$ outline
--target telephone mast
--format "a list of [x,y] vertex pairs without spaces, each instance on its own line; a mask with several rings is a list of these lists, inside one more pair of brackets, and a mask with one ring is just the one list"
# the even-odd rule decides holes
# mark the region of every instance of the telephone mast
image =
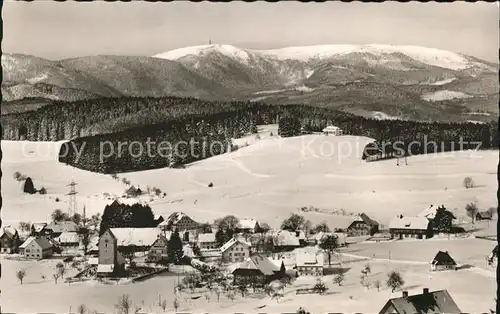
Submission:
[[70,192],[65,195],[69,196],[69,215],[72,216],[76,213],[77,213],[76,196],[76,194],[79,192],[76,192],[75,187],[77,184],[72,180],[70,184],[66,185],[70,187]]

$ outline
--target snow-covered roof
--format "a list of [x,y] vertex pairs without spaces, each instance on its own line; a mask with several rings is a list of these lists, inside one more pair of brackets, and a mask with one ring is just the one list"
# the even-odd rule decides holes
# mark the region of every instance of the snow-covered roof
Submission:
[[249,247],[252,245],[242,239],[233,237],[233,238],[226,242],[220,249],[221,252],[225,252],[226,251],[230,248],[237,243],[240,243]]
[[110,228],[112,234],[116,237],[118,246],[152,246],[157,239],[161,232],[156,228]]
[[329,235],[333,235],[337,237],[337,240],[339,244],[341,243],[345,243],[346,241],[347,236],[345,233],[335,232],[319,232],[313,236],[316,241],[319,241],[323,239],[325,237]]
[[18,229],[16,229],[9,225],[6,226],[1,229],[3,230],[0,230],[0,237],[4,235],[5,234],[10,238],[14,237],[19,234],[17,230]]
[[390,221],[389,225],[389,229],[406,229],[410,230],[414,229],[419,230],[427,230],[429,224],[429,220],[425,217],[415,217],[397,216]]
[[300,245],[299,237],[297,237],[295,233],[285,230],[280,230],[277,234],[273,236],[273,242],[275,246],[295,246],[299,247]]
[[273,275],[275,271],[279,271],[280,269],[279,267],[275,267],[277,266],[267,258],[261,255],[254,255],[244,261],[244,262],[240,263],[236,269],[256,269],[260,270],[262,274],[267,275],[265,276]]
[[34,242],[43,250],[53,247],[50,241],[44,237],[30,237],[18,248],[26,248],[30,243]]
[[256,224],[258,223],[257,220],[253,219],[241,219],[243,220],[239,220],[239,222],[237,226],[240,229],[251,229],[255,228]]
[[57,241],[60,243],[79,243],[80,241],[79,235],[75,232],[63,232],[58,238],[57,236]]
[[435,216],[437,211],[438,206],[435,206],[431,204],[429,207],[425,208],[422,212],[417,215],[419,217],[424,217],[430,219],[434,219]]
[[98,265],[98,258],[96,257],[92,257],[88,259],[88,264],[91,265]]
[[33,227],[35,232],[39,232],[43,230],[47,225],[47,223],[43,222],[41,223],[33,223],[32,226]]
[[322,130],[323,132],[328,131],[335,131],[340,130],[340,128],[336,126],[331,126],[331,125],[326,127]]
[[206,233],[202,234],[199,234],[198,237],[198,242],[201,243],[207,243],[214,242],[216,241],[215,234],[213,233]]
[[52,222],[46,226],[46,228],[51,230],[55,233],[70,232],[76,232],[78,227],[73,221],[63,221],[59,222]]
[[316,266],[323,267],[324,263],[324,258],[322,254],[318,254],[307,252],[297,252],[296,257],[296,263],[298,267],[303,266]]
[[97,268],[97,272],[100,273],[112,273],[114,268],[114,265],[112,264],[99,264]]
[[181,212],[175,212],[170,215],[162,222],[158,225],[161,226],[171,226],[177,224],[182,218],[186,217],[192,220],[193,219],[186,214]]

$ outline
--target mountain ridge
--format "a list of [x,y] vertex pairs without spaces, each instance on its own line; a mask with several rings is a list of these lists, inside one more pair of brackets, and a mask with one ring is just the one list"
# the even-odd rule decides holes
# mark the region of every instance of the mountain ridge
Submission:
[[69,101],[103,97],[154,97],[171,96],[200,98],[208,100],[233,100],[262,101],[270,103],[302,103],[341,108],[354,112],[381,117],[394,116],[407,119],[443,119],[452,114],[451,120],[465,119],[465,115],[473,112],[498,113],[498,65],[469,56],[437,49],[413,46],[367,45],[329,45],[294,47],[266,50],[244,49],[229,45],[214,44],[181,48],[157,54],[151,57],[102,55],[72,58],[54,61],[26,55],[14,54],[3,54],[2,61],[4,79],[2,91],[4,101],[16,101],[30,97]]

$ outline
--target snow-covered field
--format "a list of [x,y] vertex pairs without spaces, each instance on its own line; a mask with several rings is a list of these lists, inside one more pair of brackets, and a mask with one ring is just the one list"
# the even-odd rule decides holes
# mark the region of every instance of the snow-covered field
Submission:
[[463,99],[473,97],[462,92],[452,91],[447,90],[443,90],[441,91],[440,91],[424,94],[421,98],[426,101],[441,101],[455,99]]
[[[481,210],[496,206],[496,202],[498,151],[460,152],[410,157],[407,166],[396,166],[396,160],[367,163],[361,161],[361,152],[370,139],[362,137],[310,135],[284,139],[277,137],[276,126],[262,126],[260,130],[259,139],[254,135],[238,140],[238,144],[249,143],[237,151],[194,163],[183,169],[160,169],[118,175],[143,188],[156,186],[166,193],[166,197],[149,202],[156,214],[167,215],[175,211],[183,211],[199,222],[211,221],[226,214],[233,214],[241,218],[250,217],[264,221],[275,227],[287,216],[303,206],[316,206],[321,212],[300,213],[314,223],[325,221],[332,227],[347,225],[353,217],[333,215],[327,212],[343,209],[347,212],[364,212],[384,225],[396,214],[415,215],[431,204],[444,204],[458,215],[465,215],[464,206],[475,200]],[[2,221],[17,226],[19,221],[47,221],[54,209],[67,209],[67,184],[74,179],[77,183],[77,204],[80,210],[85,204],[87,215],[99,212],[112,200],[103,197],[103,192],[121,196],[127,186],[107,175],[92,173],[61,164],[55,160],[61,143],[2,142]],[[40,275],[53,266],[16,261],[2,260],[2,309],[7,312],[63,312],[82,304],[101,312],[112,312],[114,303],[122,293],[127,293],[146,310],[159,311],[151,305],[160,297],[168,300],[168,308],[172,308],[174,277],[162,276],[139,283],[120,286],[112,286],[83,283],[70,285],[49,280],[41,282]],[[302,305],[312,312],[376,312],[391,295],[385,287],[378,293],[375,288],[365,291],[359,284],[359,269],[363,264],[353,263],[343,287],[333,286],[331,277],[324,277],[331,290],[329,295],[296,295],[292,291],[278,302],[274,300],[236,297],[235,302],[222,298],[219,305],[214,295],[210,302],[203,297],[196,301],[182,301],[179,311],[212,312],[292,312]],[[446,287],[464,312],[487,312],[492,305],[496,284],[487,269],[473,268],[428,276],[428,265],[373,261],[372,273],[383,278],[390,269],[399,268],[407,282],[409,293],[418,292],[426,285],[432,290]],[[423,244],[418,241],[403,243],[357,244],[349,247],[350,254],[371,257],[375,254],[383,255],[390,248],[393,259],[426,262],[440,249],[446,248],[460,262],[480,265],[495,243],[486,240],[473,239],[469,240],[432,240]],[[48,195],[24,195],[13,176],[16,171],[31,177],[36,188],[46,187]],[[27,276],[22,287],[15,277],[15,269],[27,268]],[[478,187],[466,190],[461,183],[466,176],[472,177]]]

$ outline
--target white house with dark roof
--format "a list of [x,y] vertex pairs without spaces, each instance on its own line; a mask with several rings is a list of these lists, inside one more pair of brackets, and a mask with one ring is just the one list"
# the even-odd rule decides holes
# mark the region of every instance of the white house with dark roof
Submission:
[[259,231],[260,227],[258,221],[254,219],[240,219],[238,223],[236,228],[237,232],[254,233],[260,232]]
[[220,248],[220,250],[222,257],[222,261],[232,263],[242,262],[250,256],[250,252],[251,244],[247,242],[240,238],[233,237]]
[[41,259],[49,257],[53,255],[53,246],[47,238],[43,237],[29,237],[19,248],[21,253],[25,258],[32,259]]
[[339,136],[343,134],[342,130],[339,127],[335,126],[329,125],[322,130],[323,134],[328,135],[330,135]]
[[323,276],[324,272],[324,258],[323,254],[316,254],[315,252],[301,251],[296,253],[296,267],[297,275],[302,276]]
[[425,239],[431,236],[432,232],[432,226],[430,220],[424,216],[410,217],[399,215],[391,220],[389,224],[389,230],[391,237],[400,239],[407,238],[412,238]]
[[216,249],[218,248],[218,244],[215,237],[215,233],[204,233],[202,234],[198,234],[197,245],[200,249],[201,250],[207,250]]

